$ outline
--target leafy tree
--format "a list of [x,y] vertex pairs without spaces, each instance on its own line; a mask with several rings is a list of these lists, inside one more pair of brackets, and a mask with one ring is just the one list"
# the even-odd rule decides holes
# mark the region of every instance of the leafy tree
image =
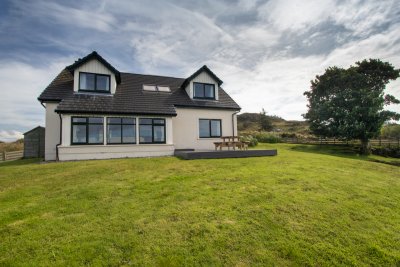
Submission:
[[400,124],[388,124],[384,126],[381,131],[381,137],[386,138],[396,138],[396,139],[400,138]]
[[260,118],[259,122],[260,130],[265,131],[271,131],[273,128],[273,126],[270,120],[266,114],[264,107],[260,113]]
[[396,120],[400,119],[400,114],[383,109],[385,105],[400,103],[395,97],[384,93],[385,87],[390,81],[398,78],[400,74],[400,70],[393,67],[390,63],[382,61],[378,59],[372,59],[359,62],[347,69],[335,67],[329,67],[322,76],[316,76],[315,80],[311,81],[311,90],[304,93],[309,102],[308,107],[308,112],[302,116],[309,121],[311,131],[318,136],[333,137],[347,139],[357,139],[361,140],[361,153],[366,154],[370,153],[369,139],[379,134],[379,132],[384,122],[391,119]]

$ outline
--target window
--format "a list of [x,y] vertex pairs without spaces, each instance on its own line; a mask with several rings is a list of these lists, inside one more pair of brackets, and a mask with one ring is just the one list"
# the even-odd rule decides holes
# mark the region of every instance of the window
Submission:
[[72,144],[103,144],[103,118],[99,117],[72,117],[72,130],[71,128],[72,134]]
[[140,118],[142,119],[139,119],[139,139],[141,144],[161,143],[165,143],[165,119]]
[[136,144],[136,118],[107,118],[107,144]]
[[99,74],[80,72],[79,75],[79,91],[98,92],[109,92],[110,90],[110,75]]
[[143,88],[143,90],[148,91],[153,91],[166,92],[170,92],[170,88],[169,86],[155,85],[145,85],[144,83]]
[[193,83],[194,93],[194,98],[201,99],[215,99],[215,86],[214,84],[198,83]]
[[204,138],[221,137],[221,120],[217,119],[200,119],[199,122],[199,136],[200,138]]

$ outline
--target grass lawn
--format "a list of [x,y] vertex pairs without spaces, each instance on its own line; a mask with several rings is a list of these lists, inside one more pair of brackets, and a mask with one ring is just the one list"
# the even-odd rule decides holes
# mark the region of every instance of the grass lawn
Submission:
[[332,156],[328,147],[296,145],[273,144],[261,146],[257,148],[278,148],[278,157],[184,161],[173,157],[108,160],[39,164],[32,160],[24,160],[0,164],[0,265],[29,265],[33,266],[64,265],[119,265],[152,266],[207,265],[245,266],[256,265],[345,265],[400,266],[400,167],[371,161],[384,159],[373,157],[358,157],[354,154],[335,152]]

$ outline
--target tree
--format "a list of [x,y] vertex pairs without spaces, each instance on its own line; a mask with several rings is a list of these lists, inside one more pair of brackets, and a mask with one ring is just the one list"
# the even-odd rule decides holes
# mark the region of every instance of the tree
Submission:
[[392,138],[399,139],[400,137],[400,124],[388,124],[384,126],[381,131],[381,137],[386,138]]
[[392,104],[396,104],[400,103],[395,97],[384,93],[385,87],[390,81],[398,78],[400,74],[400,70],[393,67],[390,63],[382,61],[378,59],[371,59],[360,62],[356,62],[355,66],[351,66],[347,69],[335,67],[329,67],[322,76],[316,76],[315,80],[311,81],[311,90],[304,93],[308,100],[308,112],[302,116],[310,122],[310,130],[318,136],[342,138],[343,139],[359,139],[361,142],[361,153],[366,154],[370,153],[369,140],[378,134],[384,122],[392,119],[397,121],[400,117],[399,113],[384,110],[384,106]]
[[273,128],[272,124],[270,120],[266,114],[264,107],[260,113],[260,118],[259,122],[260,130],[267,131],[271,131]]

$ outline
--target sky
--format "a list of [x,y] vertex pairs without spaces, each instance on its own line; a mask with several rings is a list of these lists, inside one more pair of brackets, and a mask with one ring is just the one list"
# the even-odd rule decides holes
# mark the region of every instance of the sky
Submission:
[[[270,0],[266,1],[252,0],[206,0],[164,1],[160,0],[144,1],[123,0],[85,1],[41,1],[2,0],[0,4],[0,82],[2,93],[0,99],[0,140],[11,141],[22,137],[22,133],[44,123],[45,116],[44,109],[37,100],[38,96],[64,67],[95,50],[121,72],[127,72],[178,77],[186,77],[205,64],[224,81],[222,86],[242,108],[242,112],[260,112],[263,107],[269,115],[276,115],[289,120],[302,120],[302,116],[307,110],[307,102],[303,92],[309,90],[311,80],[330,66],[348,67],[358,61],[370,58],[379,58],[400,68],[400,0],[367,1],[349,0]],[[400,79],[388,85],[387,92],[400,99]],[[400,106],[388,108],[400,112]]]

